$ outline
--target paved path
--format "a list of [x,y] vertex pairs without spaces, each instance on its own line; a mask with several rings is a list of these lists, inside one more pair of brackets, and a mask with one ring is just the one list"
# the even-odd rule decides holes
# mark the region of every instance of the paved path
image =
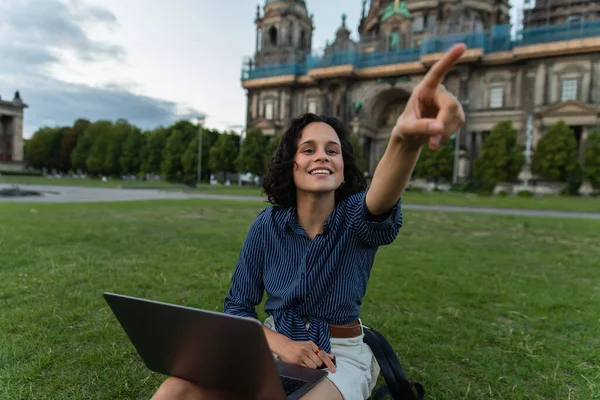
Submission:
[[[199,198],[206,199],[244,201],[263,201],[264,199],[258,196],[246,196],[192,193],[174,192],[155,189],[132,189],[53,186],[29,185],[18,185],[24,190],[29,189],[44,192],[44,196],[20,197],[0,197],[0,202],[60,203],[87,202],[128,201],[170,199],[174,200]],[[562,218],[572,218],[600,220],[600,213],[565,212],[561,211],[505,209],[497,208],[469,207],[433,205],[404,204],[402,209],[449,212],[460,212],[501,215],[547,217]],[[6,184],[0,184],[0,190],[13,186]]]

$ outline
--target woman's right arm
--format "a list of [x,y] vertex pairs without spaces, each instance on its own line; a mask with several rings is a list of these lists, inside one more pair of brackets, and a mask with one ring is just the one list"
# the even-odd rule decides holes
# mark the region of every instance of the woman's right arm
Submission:
[[264,290],[263,276],[264,262],[264,248],[261,233],[261,227],[265,210],[263,210],[257,217],[250,227],[241,249],[240,253],[231,281],[231,286],[225,299],[224,306],[224,313],[236,316],[258,318],[255,307],[262,301]]
[[279,356],[284,352],[283,350],[286,346],[292,340],[281,334],[263,325],[263,329],[270,349],[271,351]]

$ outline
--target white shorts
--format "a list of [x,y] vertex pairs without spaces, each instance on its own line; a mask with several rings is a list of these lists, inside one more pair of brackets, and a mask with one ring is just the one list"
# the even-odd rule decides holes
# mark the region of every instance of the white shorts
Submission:
[[[336,373],[329,373],[328,378],[338,389],[345,400],[364,400],[370,397],[372,391],[376,384],[380,369],[370,348],[363,340],[364,335],[353,338],[331,338],[331,354],[336,357]],[[268,317],[263,324],[274,331],[275,329],[272,317]]]

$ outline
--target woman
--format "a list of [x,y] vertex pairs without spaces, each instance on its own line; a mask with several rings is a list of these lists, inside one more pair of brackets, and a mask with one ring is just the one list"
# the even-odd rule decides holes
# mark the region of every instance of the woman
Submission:
[[[464,114],[459,102],[440,83],[466,49],[463,45],[457,45],[435,64],[414,91],[392,132],[388,146],[375,172],[370,188],[366,192],[366,183],[357,166],[347,132],[342,123],[335,119],[308,114],[294,120],[283,136],[264,181],[264,189],[272,206],[262,211],[251,226],[242,249],[225,302],[225,313],[257,319],[255,307],[261,302],[264,290],[269,294],[264,309],[270,315],[263,327],[272,353],[284,361],[312,368],[326,367],[329,376],[302,398],[309,399],[365,399],[369,397],[378,373],[371,351],[362,341],[362,326],[358,316],[377,248],[392,242],[397,235],[402,222],[400,200],[417,160],[421,146],[428,142],[431,149],[436,150],[464,123]],[[161,387],[154,398],[227,398],[226,394],[217,394],[175,378],[169,378]]]

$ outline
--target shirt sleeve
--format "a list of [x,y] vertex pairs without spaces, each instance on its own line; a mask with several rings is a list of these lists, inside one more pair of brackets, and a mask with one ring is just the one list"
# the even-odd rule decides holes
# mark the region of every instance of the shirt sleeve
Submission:
[[391,211],[387,215],[385,219],[381,218],[377,218],[370,215],[366,206],[366,191],[355,194],[347,199],[348,203],[347,208],[350,221],[350,226],[354,233],[359,237],[362,242],[371,247],[376,247],[391,244],[397,236],[402,225],[401,197]]
[[224,306],[224,313],[244,317],[258,317],[255,308],[262,300],[264,289],[263,277],[264,257],[264,248],[261,234],[265,210],[263,210],[255,220],[251,226],[245,239],[232,277],[230,289],[225,299]]

